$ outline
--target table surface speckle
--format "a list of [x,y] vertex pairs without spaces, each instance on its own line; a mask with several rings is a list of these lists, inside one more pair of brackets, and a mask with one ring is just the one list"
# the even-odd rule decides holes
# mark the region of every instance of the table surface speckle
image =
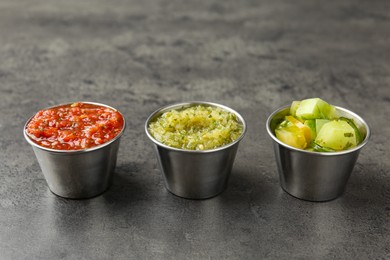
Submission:
[[[5,0],[0,3],[0,258],[7,259],[390,259],[390,126],[389,122],[390,88],[390,1],[270,1],[208,1],[147,0],[81,1]],[[280,187],[271,140],[266,133],[265,122],[271,111],[294,100],[318,96],[335,105],[347,108],[362,116],[371,127],[371,139],[361,152],[343,195],[329,202],[316,203],[299,200],[285,193]],[[58,197],[49,190],[33,151],[23,137],[22,130],[27,119],[40,109],[57,104],[81,100],[105,103],[118,109],[127,117],[127,130],[122,138],[112,185],[103,195],[87,200],[69,200]],[[152,144],[144,133],[144,123],[150,113],[162,106],[190,100],[210,101],[226,105],[238,111],[247,121],[248,131],[239,148],[227,189],[219,196],[206,200],[187,200],[174,196],[165,189]]]

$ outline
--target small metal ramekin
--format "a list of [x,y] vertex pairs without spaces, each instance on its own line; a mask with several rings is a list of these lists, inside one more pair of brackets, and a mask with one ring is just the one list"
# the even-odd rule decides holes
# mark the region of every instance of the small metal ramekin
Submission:
[[[34,116],[29,119],[25,125],[23,130],[24,136],[27,141],[32,147],[50,190],[55,194],[64,198],[79,199],[91,198],[102,193],[108,188],[111,183],[113,172],[116,165],[117,153],[119,148],[120,138],[125,130],[126,124],[125,120],[122,114],[124,122],[123,128],[119,134],[111,140],[103,144],[91,148],[80,150],[59,150],[47,148],[41,146],[32,141],[26,133],[26,128],[28,124]],[[106,107],[117,111],[116,109],[103,104],[91,102],[82,102],[80,103],[91,104]],[[68,103],[45,108],[47,109],[69,104],[73,103]]]
[[278,109],[269,116],[266,124],[267,132],[273,140],[274,149],[280,180],[281,187],[288,193],[293,196],[304,200],[315,201],[326,201],[334,199],[338,197],[344,192],[345,188],[361,149],[366,145],[370,137],[370,129],[366,122],[358,115],[344,108],[336,107],[338,113],[341,116],[353,119],[364,138],[358,146],[348,150],[337,152],[315,152],[298,149],[290,146],[277,139],[275,135],[275,127],[289,112],[289,105]]
[[[197,102],[196,101],[171,105],[159,109],[150,115],[145,124],[145,130],[147,135],[154,144],[159,164],[167,190],[180,197],[191,199],[204,199],[216,196],[225,190],[232,168],[239,143],[246,133],[246,124],[244,119],[239,113],[228,107],[219,104],[207,102]],[[209,150],[187,150],[170,147],[158,141],[148,131],[149,124],[165,112],[175,109],[178,110],[198,105],[217,107],[236,115],[243,127],[243,131],[240,137],[234,141],[224,146]]]

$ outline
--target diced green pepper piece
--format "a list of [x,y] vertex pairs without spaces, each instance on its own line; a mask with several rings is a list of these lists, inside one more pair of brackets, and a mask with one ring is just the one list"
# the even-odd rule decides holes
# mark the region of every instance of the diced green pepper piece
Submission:
[[355,147],[357,143],[356,142],[355,130],[345,121],[341,120],[333,120],[324,124],[319,132],[314,142],[320,146],[330,148],[339,151],[349,149]]
[[361,143],[363,140],[362,134],[360,132],[353,120],[354,119],[344,118],[346,117],[341,117],[340,120],[344,120],[345,121],[354,129],[356,138],[356,143],[357,145]]
[[311,99],[306,99],[301,101],[296,111],[296,116],[303,119],[331,119],[335,118],[336,114],[336,110],[334,106],[331,105],[319,98],[309,98]]
[[311,138],[313,141],[316,137],[316,120],[311,119],[309,120],[305,120],[304,125],[308,126],[310,129],[311,134]]
[[330,122],[330,120],[326,119],[317,119],[315,120],[316,130],[316,134],[318,134],[319,133],[321,129],[324,124]]
[[296,116],[296,112],[301,102],[302,101],[293,101],[290,108],[290,113],[292,116]]

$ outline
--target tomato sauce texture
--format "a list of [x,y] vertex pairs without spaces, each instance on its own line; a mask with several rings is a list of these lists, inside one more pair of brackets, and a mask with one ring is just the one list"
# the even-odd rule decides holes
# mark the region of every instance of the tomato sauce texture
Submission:
[[30,138],[37,144],[43,147],[59,150],[79,150],[94,147],[105,143],[111,140],[121,132],[124,126],[124,120],[121,114],[116,110],[102,106],[85,103],[74,103],[39,111],[28,124],[25,131]]

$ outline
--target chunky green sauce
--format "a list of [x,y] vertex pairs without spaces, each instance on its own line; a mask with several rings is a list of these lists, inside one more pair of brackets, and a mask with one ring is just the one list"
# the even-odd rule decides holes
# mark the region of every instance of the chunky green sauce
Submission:
[[171,147],[189,150],[207,150],[216,148],[230,143],[240,137],[243,131],[243,125],[234,114],[218,107],[199,105],[179,110],[172,110],[164,113],[149,125],[149,132],[155,139],[162,143]]

